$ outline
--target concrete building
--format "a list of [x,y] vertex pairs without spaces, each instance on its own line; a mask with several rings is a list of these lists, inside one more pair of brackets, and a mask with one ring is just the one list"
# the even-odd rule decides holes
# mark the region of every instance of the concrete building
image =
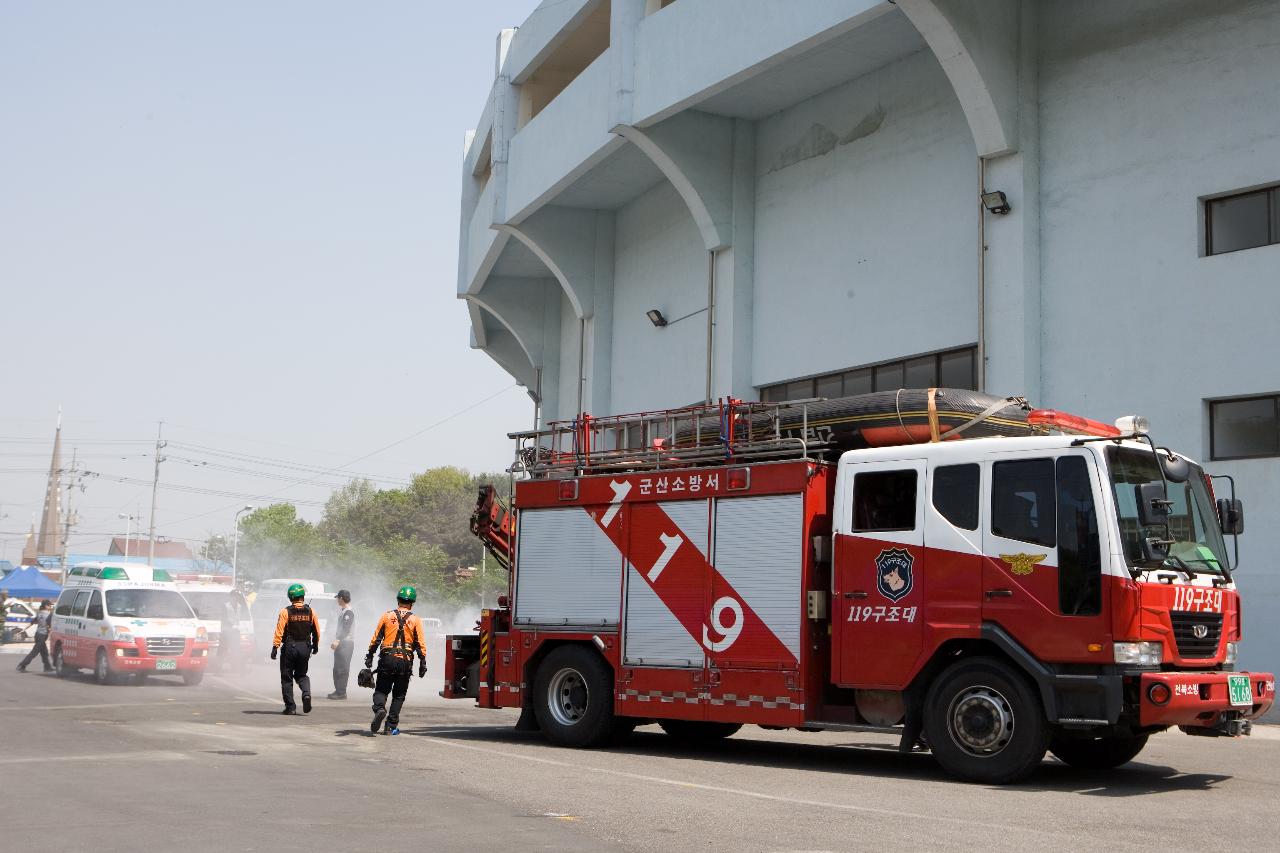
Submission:
[[[1104,420],[1135,412],[1149,416],[1158,440],[1204,460],[1210,472],[1234,475],[1249,514],[1238,579],[1248,596],[1243,664],[1280,670],[1280,426],[1280,371],[1274,325],[1280,314],[1280,175],[1280,113],[1275,108],[1280,66],[1280,3],[1275,0],[627,0],[546,0],[518,28],[500,34],[493,89],[465,146],[458,292],[470,308],[473,341],[529,389],[542,420],[670,407],[726,395],[770,399],[933,384],[973,386]],[[668,322],[661,327],[645,315],[656,308]]]

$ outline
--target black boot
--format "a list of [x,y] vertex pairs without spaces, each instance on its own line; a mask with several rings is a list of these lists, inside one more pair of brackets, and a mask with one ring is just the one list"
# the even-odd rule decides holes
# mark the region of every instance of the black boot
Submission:
[[312,708],[312,700],[310,694],[304,694],[302,697],[302,704],[304,713],[310,713]]
[[375,710],[373,720],[370,727],[370,731],[375,734],[379,732],[387,713],[385,709],[380,708]]

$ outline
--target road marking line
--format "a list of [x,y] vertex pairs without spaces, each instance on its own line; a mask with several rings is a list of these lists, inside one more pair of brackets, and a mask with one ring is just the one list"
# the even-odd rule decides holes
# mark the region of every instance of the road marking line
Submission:
[[1074,834],[1049,831],[1037,828],[997,823],[987,820],[977,820],[936,815],[783,796],[754,791],[672,779],[573,763],[455,742],[428,736],[422,739],[445,746],[574,770],[591,772],[681,788],[691,788],[775,802],[875,815],[878,816],[947,823],[989,830],[995,828],[1050,836],[1076,838]]
[[0,708],[0,712],[19,712],[125,708],[148,707],[199,706],[248,704],[250,700],[238,698],[237,699],[196,701],[179,701],[169,700],[162,702],[108,703],[73,705],[29,706],[7,707]]
[[112,761],[134,759],[150,759],[185,760],[191,757],[182,753],[170,751],[151,750],[147,751],[59,756],[46,756],[0,759],[0,765],[8,765],[34,763],[90,761]]

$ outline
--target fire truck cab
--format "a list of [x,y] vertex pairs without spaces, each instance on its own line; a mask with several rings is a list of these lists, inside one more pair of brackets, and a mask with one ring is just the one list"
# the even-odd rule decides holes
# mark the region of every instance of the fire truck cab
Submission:
[[715,465],[704,451],[680,453],[701,430],[671,428],[670,440],[641,460],[621,447],[592,458],[581,422],[572,462],[545,453],[515,485],[513,514],[483,492],[473,528],[513,570],[511,592],[496,610],[484,610],[476,634],[448,637],[444,697],[474,697],[482,707],[521,707],[523,721],[562,745],[604,744],[651,720],[681,738],[725,737],[746,723],[775,728],[868,730],[895,733],[902,751],[928,748],[947,771],[963,779],[1001,783],[1024,777],[1051,751],[1068,764],[1094,768],[1118,767],[1138,754],[1150,734],[1177,725],[1190,735],[1241,736],[1275,701],[1274,675],[1235,671],[1241,633],[1240,604],[1225,536],[1243,531],[1243,512],[1234,498],[1215,499],[1211,480],[1195,462],[1153,444],[1130,418],[1121,430],[1059,413],[1031,412],[1026,435],[950,440],[935,426],[931,441],[823,453],[800,440],[790,458],[761,450],[768,440],[721,440]]

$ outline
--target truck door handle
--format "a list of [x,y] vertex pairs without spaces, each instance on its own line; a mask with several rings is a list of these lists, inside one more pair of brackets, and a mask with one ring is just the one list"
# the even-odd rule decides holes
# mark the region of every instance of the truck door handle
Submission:
[[868,597],[868,593],[864,591],[858,590],[859,591],[848,592],[843,595],[847,599],[865,599]]
[[991,590],[987,590],[985,594],[987,598],[1006,597],[1012,597],[1012,590],[1008,589],[995,589]]

